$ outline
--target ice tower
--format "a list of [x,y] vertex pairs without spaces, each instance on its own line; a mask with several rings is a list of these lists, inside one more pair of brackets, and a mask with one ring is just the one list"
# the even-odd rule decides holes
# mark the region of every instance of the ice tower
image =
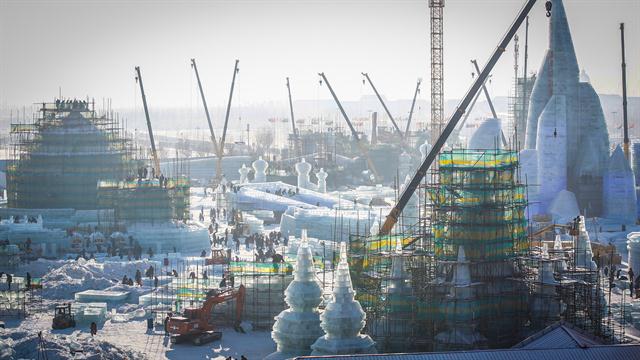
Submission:
[[266,182],[266,171],[269,165],[268,165],[267,161],[263,160],[261,155],[259,159],[253,162],[252,165],[253,168],[255,173],[254,180],[255,183],[262,183]]
[[580,72],[565,11],[562,0],[555,0],[553,4],[552,14],[549,24],[549,46],[538,74],[531,96],[526,136],[526,149],[538,149],[538,156],[541,209],[542,213],[559,191],[566,189],[576,194],[580,208],[588,210],[591,215],[599,215],[602,211],[602,176],[607,163],[609,141],[604,116],[599,98],[590,83],[580,81]]
[[266,358],[270,360],[291,358],[298,356],[309,355],[311,351],[311,344],[323,334],[320,324],[318,306],[321,302],[322,290],[317,280],[313,263],[313,256],[307,242],[306,229],[302,229],[301,243],[298,249],[294,279],[285,291],[285,301],[290,307],[275,317],[276,322],[273,327],[272,336],[277,345],[277,352],[273,353]]
[[327,185],[326,180],[328,176],[328,172],[325,172],[324,168],[321,168],[319,172],[316,175],[318,182],[317,187],[318,187],[317,191],[321,193],[326,193],[327,191]]
[[375,342],[367,335],[359,334],[365,324],[365,314],[359,302],[354,299],[355,293],[353,289],[347,259],[346,245],[343,241],[340,245],[340,259],[335,275],[333,297],[320,317],[322,329],[325,331],[325,335],[321,337],[311,346],[313,350],[312,355],[368,354],[375,353]]
[[634,173],[620,146],[617,146],[610,159],[608,167],[605,173],[603,182],[604,218],[613,219],[621,222],[625,224],[635,224],[637,217],[637,208]]

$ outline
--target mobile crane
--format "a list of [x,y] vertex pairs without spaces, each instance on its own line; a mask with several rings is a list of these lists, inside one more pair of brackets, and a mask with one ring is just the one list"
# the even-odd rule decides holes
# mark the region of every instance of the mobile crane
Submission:
[[295,123],[294,113],[293,109],[291,91],[289,77],[286,77],[286,87],[287,87],[289,103],[291,119],[291,123],[293,135],[294,146],[295,156],[302,158],[302,153],[301,140],[297,129]]
[[232,300],[236,301],[235,315],[236,317],[234,326],[238,328],[241,321],[244,305],[246,291],[244,285],[241,285],[237,288],[214,289],[209,291],[205,300],[201,307],[197,308],[185,308],[181,316],[170,316],[166,326],[168,331],[171,335],[171,342],[175,344],[185,342],[190,342],[195,345],[199,346],[222,338],[222,332],[218,331],[213,323],[212,314],[213,309],[216,305],[227,302]]
[[[396,224],[400,215],[432,164],[448,138],[454,130],[459,121],[464,115],[470,103],[476,95],[500,58],[506,50],[508,45],[527,16],[535,4],[537,0],[527,0],[525,4],[519,12],[517,16],[496,48],[484,68],[479,72],[478,76],[450,119],[430,151],[414,174],[410,182],[404,189],[398,201],[390,211],[386,218],[384,223],[379,231],[379,235],[388,235]],[[552,1],[546,1],[545,8],[547,17],[551,17]]]
[[147,104],[140,68],[139,66],[135,66],[136,76],[136,80],[139,84],[141,93],[146,120],[148,130],[150,139],[152,154],[154,165],[154,174],[156,178],[161,174],[161,170],[158,156],[155,143],[154,137]]

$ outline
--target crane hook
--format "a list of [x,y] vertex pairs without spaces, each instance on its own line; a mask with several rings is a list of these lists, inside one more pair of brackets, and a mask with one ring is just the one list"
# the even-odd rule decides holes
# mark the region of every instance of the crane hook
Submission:
[[551,1],[547,1],[545,4],[546,14],[547,17],[551,17],[551,13],[552,7],[553,5]]

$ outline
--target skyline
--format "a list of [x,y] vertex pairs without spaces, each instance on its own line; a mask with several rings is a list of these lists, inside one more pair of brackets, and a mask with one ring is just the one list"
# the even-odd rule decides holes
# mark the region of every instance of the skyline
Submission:
[[[411,98],[417,77],[423,79],[420,100],[429,100],[429,16],[426,2],[414,0],[388,1],[347,0],[342,2],[313,0],[227,1],[119,1],[29,0],[25,1],[1,0],[0,8],[0,108],[5,109],[53,99],[61,89],[64,97],[110,98],[115,109],[140,108],[140,101],[133,66],[141,66],[150,108],[201,107],[189,59],[197,58],[207,100],[211,107],[225,106],[227,100],[234,59],[240,59],[240,70],[233,106],[286,101],[285,77],[290,76],[293,100],[324,100],[331,98],[326,86],[318,87],[318,72],[325,72],[339,97],[346,102],[374,94],[367,84],[363,86],[361,72],[368,72],[383,96],[390,100]],[[625,22],[627,49],[628,96],[640,96],[640,48],[634,47],[640,37],[640,27],[632,14],[640,13],[640,1],[626,0],[601,2],[565,0],[565,4],[581,69],[585,69],[599,94],[621,94],[619,22]],[[460,99],[471,83],[471,58],[477,58],[481,67],[522,4],[520,0],[461,1],[450,0],[445,6],[445,99]],[[531,15],[528,74],[536,73],[546,47],[547,23],[542,4],[538,3]],[[508,95],[513,76],[513,41],[495,69],[489,90],[493,97]],[[524,29],[520,29],[520,71],[521,75],[524,49]],[[72,41],[41,41],[47,37]]]

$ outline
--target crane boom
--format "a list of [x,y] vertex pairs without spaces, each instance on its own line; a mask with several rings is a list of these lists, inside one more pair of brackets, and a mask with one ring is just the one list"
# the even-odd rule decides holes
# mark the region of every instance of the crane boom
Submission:
[[386,235],[390,233],[407,203],[417,188],[449,136],[455,128],[458,122],[462,117],[473,98],[479,90],[502,55],[506,50],[509,43],[537,0],[527,0],[525,4],[518,14],[515,20],[509,28],[483,69],[480,73],[459,105],[441,134],[426,157],[413,176],[410,182],[403,191],[398,201],[388,214],[384,223],[380,231],[380,235]]
[[219,148],[218,159],[216,167],[216,177],[218,181],[222,178],[222,159],[224,155],[224,148],[227,131],[230,112],[236,77],[239,70],[238,67],[239,61],[237,58],[235,61],[234,69],[228,102],[226,110],[225,119],[221,140],[219,144]]
[[404,139],[404,136],[402,132],[398,126],[395,120],[391,114],[386,104],[382,98],[374,85],[371,80],[368,74],[363,72],[362,75],[366,78],[384,109],[387,115],[391,121],[394,127],[399,135],[401,139]]
[[210,115],[207,104],[200,78],[195,59],[191,58],[191,65],[194,70],[196,77],[204,109],[207,120],[211,138],[213,145],[214,150],[214,154],[218,155],[218,147],[217,140],[215,136]]
[[362,143],[360,137],[357,132],[353,126],[344,109],[342,105],[330,84],[324,73],[317,74],[321,77],[326,84],[343,117],[350,129],[352,135],[357,142],[358,146],[365,157],[367,161],[369,168],[372,172],[376,179],[378,179],[379,175],[372,160],[369,155],[368,152]]
[[136,73],[136,79],[138,82],[140,87],[143,104],[149,136],[152,150],[152,154],[154,165],[155,175],[159,176],[161,172],[160,167],[159,159],[157,153],[154,137],[147,104],[146,97],[144,90],[143,82],[141,74],[140,67],[136,65],[135,69]]
[[[493,104],[491,100],[490,96],[486,87],[486,83],[482,83],[482,89],[483,91],[492,113],[493,118],[497,120],[499,118],[498,117]],[[501,131],[501,139],[504,146],[507,146],[507,141],[505,137],[504,133],[501,128],[500,133]],[[476,60],[472,59],[471,61],[473,64],[477,72],[479,73],[480,71],[479,67]]]
[[415,105],[418,93],[420,92],[421,79],[418,79],[417,82],[416,88],[414,94],[407,124],[406,126],[405,135],[409,133],[411,123]]
[[288,96],[290,109],[291,122],[294,140],[294,149],[296,156],[300,157],[302,156],[302,152],[300,144],[300,140],[298,132],[296,128],[293,108],[292,101],[289,77],[286,77],[286,84],[288,92]]

